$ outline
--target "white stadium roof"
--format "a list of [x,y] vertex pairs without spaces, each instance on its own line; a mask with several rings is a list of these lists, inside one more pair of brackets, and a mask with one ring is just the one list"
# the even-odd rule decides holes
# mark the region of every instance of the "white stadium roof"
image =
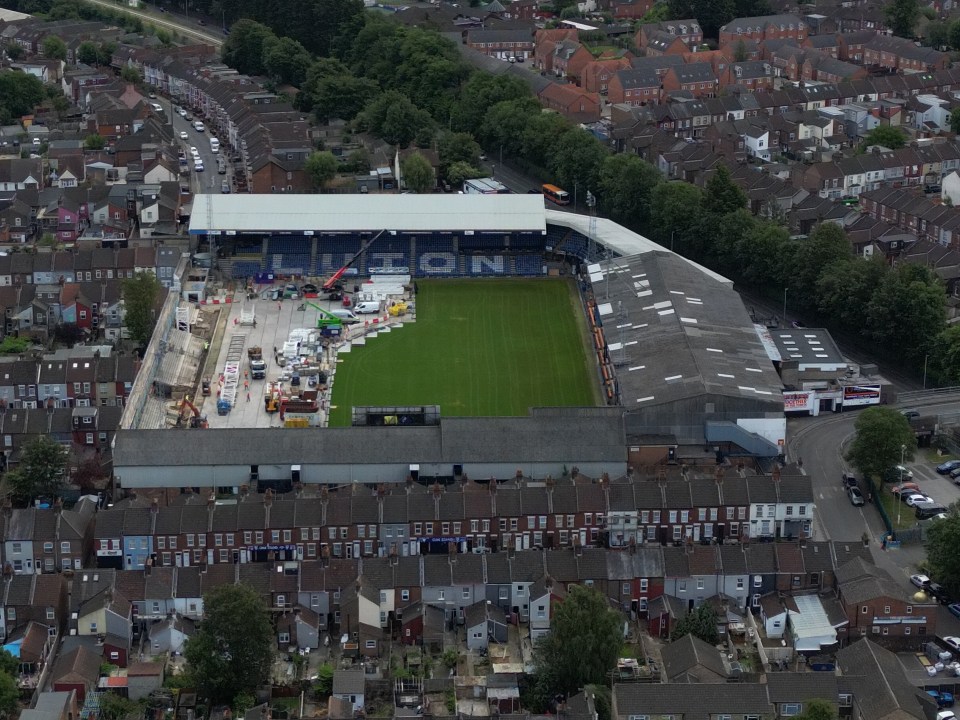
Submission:
[[332,194],[328,195],[220,194],[201,194],[194,197],[189,234],[267,233],[346,232],[385,230],[412,232],[463,231],[492,232],[546,232],[546,215],[542,195],[524,194],[513,195],[443,194]]

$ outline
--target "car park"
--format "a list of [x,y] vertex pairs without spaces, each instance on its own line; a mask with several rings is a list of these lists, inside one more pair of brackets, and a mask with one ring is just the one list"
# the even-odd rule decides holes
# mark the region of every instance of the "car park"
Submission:
[[917,493],[906,497],[904,501],[908,507],[914,507],[920,503],[934,503],[933,499],[927,496]]
[[848,494],[850,501],[853,506],[864,506],[864,498],[862,494],[858,488],[854,487],[848,487]]
[[925,588],[931,581],[929,577],[923,574],[916,574],[910,576],[910,580],[912,584],[921,589]]
[[939,474],[945,475],[949,474],[955,470],[960,469],[960,460],[949,460],[937,466],[935,471]]

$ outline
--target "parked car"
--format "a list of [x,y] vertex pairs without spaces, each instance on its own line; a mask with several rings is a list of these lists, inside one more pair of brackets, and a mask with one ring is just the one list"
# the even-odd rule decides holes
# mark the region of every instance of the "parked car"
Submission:
[[180,131],[179,134],[179,138],[182,140],[188,140],[189,136],[187,132],[185,131]]
[[938,474],[946,475],[957,469],[960,469],[960,460],[949,460],[937,466],[936,470]]
[[934,503],[933,499],[927,496],[915,492],[914,494],[907,496],[904,501],[908,507],[914,507],[920,503]]
[[899,495],[903,493],[919,492],[920,488],[916,483],[904,483],[893,486],[890,491],[895,495]]
[[920,417],[920,412],[914,409],[905,409],[900,411],[901,414],[909,420],[915,419]]
[[900,469],[902,466],[895,466],[887,469],[883,474],[883,481],[889,483],[895,483],[913,479],[913,472],[903,466],[903,469],[902,476]]
[[912,584],[921,589],[925,588],[931,581],[929,577],[923,574],[916,574],[910,576],[910,580]]
[[947,591],[941,584],[930,581],[924,589],[930,596],[935,598],[942,604],[948,604],[950,601]]
[[960,618],[960,603],[953,603],[949,604],[947,608],[949,612],[958,618]]
[[842,482],[845,487],[858,487],[858,482],[856,477],[853,473],[845,472],[842,475]]
[[863,495],[858,488],[854,487],[848,487],[848,494],[850,501],[853,506],[862,506],[865,504]]
[[926,693],[932,697],[940,708],[951,707],[954,705],[954,698],[951,692],[934,690],[927,690]]
[[954,480],[955,480],[960,477],[960,467],[958,467],[950,472],[950,478]]
[[906,479],[913,479],[914,475],[911,470],[902,465],[896,465],[893,469],[897,476]]
[[943,638],[943,642],[954,651],[960,651],[960,637],[952,636],[946,636]]

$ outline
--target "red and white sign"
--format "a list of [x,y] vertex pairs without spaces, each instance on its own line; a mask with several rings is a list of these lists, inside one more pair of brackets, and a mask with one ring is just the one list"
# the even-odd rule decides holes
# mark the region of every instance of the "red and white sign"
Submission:
[[813,409],[813,405],[815,398],[815,393],[806,391],[800,392],[790,392],[788,391],[783,393],[784,401],[784,412],[799,412],[810,411]]

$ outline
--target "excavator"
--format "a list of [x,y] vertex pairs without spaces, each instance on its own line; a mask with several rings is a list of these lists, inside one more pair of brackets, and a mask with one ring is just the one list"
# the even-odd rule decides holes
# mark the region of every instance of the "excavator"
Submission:
[[321,335],[325,337],[336,337],[342,334],[343,327],[343,323],[342,319],[334,315],[327,310],[312,302],[305,300],[303,304],[308,305],[318,311],[321,314],[317,321],[317,328],[321,331]]
[[180,412],[177,419],[176,426],[181,428],[187,420],[190,428],[196,429],[200,428],[205,429],[209,427],[207,419],[190,400],[189,396],[185,396],[180,404]]
[[342,293],[342,285],[340,281],[342,277],[346,272],[372,244],[384,234],[387,230],[382,230],[364,242],[356,253],[347,261],[345,265],[338,270],[322,285],[321,290],[324,293],[331,294],[337,292]]

